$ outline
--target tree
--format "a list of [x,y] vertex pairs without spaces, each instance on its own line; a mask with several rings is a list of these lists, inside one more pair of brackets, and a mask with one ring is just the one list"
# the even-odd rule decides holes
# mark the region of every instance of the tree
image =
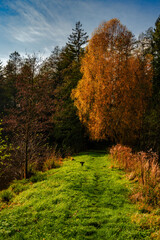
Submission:
[[159,16],[155,23],[155,27],[154,29],[150,28],[144,35],[143,42],[147,42],[149,43],[147,46],[145,54],[149,52],[152,56],[153,76],[153,86],[152,93],[153,91],[152,97],[146,113],[144,116],[143,127],[143,135],[141,141],[142,148],[146,150],[151,148],[160,155],[160,141],[159,137],[160,133],[160,110],[159,106],[160,100],[160,18]]
[[2,114],[4,110],[5,106],[7,103],[8,98],[7,96],[4,80],[4,76],[3,71],[2,62],[0,62],[0,114]]
[[46,81],[44,75],[38,75],[37,62],[37,58],[34,56],[26,58],[22,65],[18,76],[16,85],[17,91],[15,101],[16,107],[10,109],[6,119],[7,130],[10,131],[13,147],[14,145],[14,153],[12,156],[17,166],[17,171],[22,178],[23,173],[26,179],[28,176],[28,165],[38,161],[39,165],[41,163],[41,159],[44,157],[46,140],[51,126],[51,119],[53,110],[52,89],[49,81]]
[[[57,86],[56,90],[55,99],[55,103],[56,111],[53,118],[54,124],[55,124],[54,129],[54,136],[59,146],[62,150],[64,152],[76,152],[82,149],[84,137],[84,132],[81,124],[76,113],[76,109],[70,96],[71,94],[72,89],[76,87],[79,80],[82,76],[80,72],[80,65],[79,63],[72,60],[72,61],[68,67],[66,67],[62,68],[62,73],[63,81],[61,85]],[[62,59],[64,60],[63,64],[65,64],[65,60],[68,60],[66,59]]]
[[68,43],[58,53],[56,48],[48,60],[49,65],[51,68],[50,72],[52,72],[52,79],[56,79],[57,86],[55,86],[54,97],[55,108],[56,110],[53,119],[54,126],[52,135],[54,140],[57,142],[59,150],[61,148],[62,153],[79,151],[82,147],[84,140],[84,130],[82,126],[76,113],[76,109],[70,96],[72,89],[76,87],[79,80],[81,79],[82,75],[80,71],[80,59],[83,52],[83,46],[86,42],[87,37],[82,28],[82,25],[78,22],[75,29],[73,29],[73,33],[70,35]]
[[56,89],[57,86],[62,84],[62,69],[61,62],[60,58],[62,50],[57,46],[56,46],[49,57],[43,62],[40,69],[40,74],[46,76],[44,77],[48,79],[48,81],[52,81],[52,85],[53,89]]
[[76,109],[70,96],[72,89],[76,87],[78,82],[82,76],[80,72],[80,63],[76,60],[74,55],[67,46],[62,49],[59,58],[58,66],[56,74],[58,76],[59,82],[55,90],[54,101],[56,110],[53,119],[54,126],[53,133],[54,138],[58,145],[58,148],[61,149],[63,155],[64,154],[79,151],[82,147],[84,138],[84,134],[82,126],[76,114]]
[[82,30],[82,25],[79,20],[77,23],[76,21],[76,24],[75,29],[72,29],[73,32],[72,33],[68,38],[68,41],[67,46],[68,46],[70,51],[74,54],[75,59],[78,61],[80,60],[80,56],[83,51],[83,50],[82,46],[87,43],[87,41],[88,37],[86,32],[84,32],[83,28]]
[[153,95],[155,102],[159,94],[160,88],[160,65],[159,67],[160,59],[160,15],[155,22],[155,26],[154,30],[151,26],[145,33],[140,34],[139,39],[139,46],[144,55],[148,54],[148,53],[152,55],[153,59],[152,63],[153,65]]
[[153,32],[153,67],[154,71],[153,84],[153,91],[155,96],[155,100],[157,97],[159,101],[160,99],[160,16],[159,16],[155,24],[155,28]]
[[71,93],[78,111],[79,118],[88,129],[92,139],[100,140],[109,137],[117,142],[125,144],[132,144],[138,139],[142,123],[142,117],[146,109],[148,98],[151,94],[151,82],[152,76],[151,57],[147,56],[143,59],[137,56],[133,48],[134,43],[134,39],[131,32],[116,19],[113,19],[100,25],[93,35],[89,43],[84,57],[82,61],[82,65],[81,69],[83,76],[79,82],[77,88]]
[[6,91],[7,101],[5,105],[7,108],[15,106],[16,90],[16,86],[17,76],[18,76],[21,65],[21,61],[22,61],[21,57],[19,53],[15,51],[16,52],[11,53],[9,57],[9,62],[8,60],[7,64],[4,69],[4,82],[3,84]]

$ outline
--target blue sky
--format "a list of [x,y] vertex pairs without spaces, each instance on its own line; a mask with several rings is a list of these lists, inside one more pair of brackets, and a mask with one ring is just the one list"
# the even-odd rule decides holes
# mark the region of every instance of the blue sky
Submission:
[[138,37],[141,32],[145,32],[149,27],[153,27],[156,20],[160,14],[160,0],[82,0],[0,0],[0,60],[5,61],[7,60],[11,52],[18,51],[22,56],[26,53],[30,54],[35,53],[39,53],[43,57],[49,56],[51,52],[57,45],[61,47],[67,42],[67,38],[72,31],[77,21],[81,22],[85,31],[91,36],[91,34],[94,30],[101,22],[109,20],[113,18],[118,18],[122,24],[126,25],[129,30]]

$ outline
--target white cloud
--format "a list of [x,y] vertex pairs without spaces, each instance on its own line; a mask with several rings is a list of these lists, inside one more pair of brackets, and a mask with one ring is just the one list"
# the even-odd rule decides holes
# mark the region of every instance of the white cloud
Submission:
[[142,5],[138,1],[116,0],[112,1],[108,0],[3,0],[7,6],[7,11],[4,15],[0,15],[0,32],[1,36],[0,43],[0,50],[1,54],[14,52],[15,50],[19,52],[26,52],[30,53],[39,51],[45,54],[49,54],[57,45],[61,47],[64,46],[67,41],[67,37],[71,34],[76,22],[80,20],[83,25],[84,31],[85,29],[90,37],[94,30],[102,21],[106,21],[116,17],[132,31],[136,36],[143,31],[145,31],[148,27],[153,26],[156,19],[159,13],[158,6],[160,7],[160,3],[155,6],[153,4],[147,7]]
[[[71,24],[65,21],[64,22],[63,16],[59,16],[56,12],[51,10],[47,8],[47,6],[42,3],[39,6],[39,10],[34,7],[36,6],[31,5],[24,1],[25,2],[23,2],[19,0],[12,3],[10,3],[10,7],[15,10],[17,11],[18,15],[9,19],[11,20],[8,24],[8,30],[9,32],[15,40],[25,43],[45,40],[45,41],[53,39],[57,39],[61,38],[66,34],[67,34],[71,26]],[[46,11],[44,15],[41,10]],[[49,21],[48,16],[50,16],[50,20]]]

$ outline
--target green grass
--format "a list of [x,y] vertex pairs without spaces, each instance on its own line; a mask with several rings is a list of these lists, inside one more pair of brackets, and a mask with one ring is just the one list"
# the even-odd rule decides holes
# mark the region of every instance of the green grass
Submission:
[[[145,239],[150,239],[151,230],[142,228],[131,221],[131,216],[137,211],[136,206],[130,203],[128,199],[129,189],[129,183],[126,179],[122,171],[110,168],[110,161],[108,156],[103,153],[93,153],[83,153],[79,156],[75,156],[73,161],[69,160],[65,162],[62,168],[51,170],[45,173],[45,177],[39,182],[33,184],[25,183],[26,184],[23,192],[19,192],[7,208],[3,209],[0,214],[0,239],[29,240],[85,240],[89,239],[96,240],[110,240]],[[85,162],[83,168],[80,164],[81,160]],[[18,186],[18,191],[22,187]],[[15,185],[13,189],[17,189]]]

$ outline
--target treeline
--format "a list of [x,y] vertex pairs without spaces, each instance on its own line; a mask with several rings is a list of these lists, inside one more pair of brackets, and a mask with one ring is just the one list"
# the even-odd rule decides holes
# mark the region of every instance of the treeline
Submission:
[[1,123],[0,138],[0,171],[1,185],[13,178],[18,178],[29,177],[33,169],[42,170],[44,162],[49,155],[53,153],[63,156],[77,152],[84,149],[87,139],[84,129],[76,113],[76,109],[70,97],[72,89],[76,87],[77,83],[82,77],[80,70],[80,60],[84,53],[84,47],[88,38],[87,34],[83,29],[81,23],[77,22],[75,27],[70,35],[66,44],[62,49],[56,47],[48,58],[42,61],[36,55],[23,57],[17,52],[11,54],[5,67],[1,63],[0,74],[0,115],[3,120]]
[[136,40],[131,32],[116,19],[111,20],[100,25],[96,30],[89,41],[87,34],[83,29],[81,23],[77,22],[66,44],[63,48],[56,47],[49,57],[42,61],[36,55],[24,57],[17,52],[11,54],[6,65],[0,65],[0,118],[2,119],[0,131],[0,177],[2,186],[13,178],[29,177],[33,169],[43,170],[44,161],[53,151],[62,156],[80,151],[89,146],[88,134],[92,140],[124,144],[133,147],[138,150],[146,150],[152,148],[155,152],[160,153],[160,110],[159,106],[160,98],[160,18],[158,18],[154,29],[150,28]]

